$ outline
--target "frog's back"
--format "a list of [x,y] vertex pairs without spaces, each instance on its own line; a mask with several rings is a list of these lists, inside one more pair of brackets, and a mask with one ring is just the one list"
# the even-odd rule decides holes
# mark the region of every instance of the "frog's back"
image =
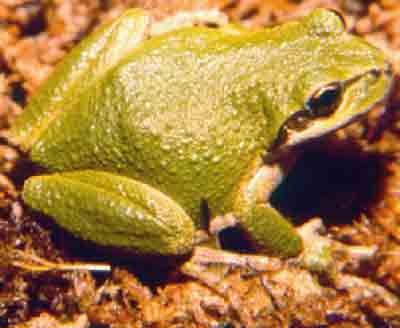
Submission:
[[[72,107],[64,112],[57,124],[49,128],[33,150],[32,155],[45,166],[55,170],[70,170],[92,168],[112,171],[129,176],[149,184],[169,195],[185,208],[194,218],[198,218],[201,200],[207,200],[213,213],[217,213],[227,206],[226,198],[249,166],[252,159],[265,148],[267,124],[262,108],[264,104],[254,86],[255,76],[254,61],[258,55],[254,48],[253,58],[240,54],[240,47],[234,36],[226,38],[226,42],[217,41],[223,33],[203,29],[194,33],[189,29],[180,33],[149,40],[147,46],[139,49],[85,93]],[[67,153],[49,162],[44,154],[50,151],[62,154],[72,143],[77,152]],[[62,129],[71,131],[67,136],[58,130]]]

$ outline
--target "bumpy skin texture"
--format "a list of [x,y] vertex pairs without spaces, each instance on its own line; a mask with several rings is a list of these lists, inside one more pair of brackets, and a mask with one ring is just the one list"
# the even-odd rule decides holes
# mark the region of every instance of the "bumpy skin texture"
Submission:
[[79,44],[64,60],[31,100],[27,109],[13,127],[12,132],[12,138],[24,150],[29,151],[49,125],[53,124],[60,112],[64,110],[65,105],[76,100],[80,93],[101,78],[109,69],[115,65],[139,44],[147,33],[151,18],[141,10],[130,10],[116,20],[101,27]]
[[[302,109],[310,96],[317,88],[331,83],[358,80],[351,84],[344,96],[349,105],[342,108],[303,139],[318,136],[348,122],[382,97],[388,85],[386,77],[372,78],[368,72],[373,71],[383,72],[385,65],[382,53],[362,40],[346,33],[339,17],[330,11],[318,10],[303,19],[274,28],[256,32],[227,27],[216,29],[201,27],[183,28],[142,41],[121,29],[127,20],[132,28],[145,36],[148,17],[144,12],[132,11],[94,35],[70,55],[33,100],[12,131],[12,139],[31,152],[32,160],[54,172],[85,170],[106,171],[129,177],[141,193],[146,187],[156,194],[161,193],[170,199],[179,214],[168,213],[170,227],[165,230],[157,228],[157,216],[149,215],[149,227],[154,224],[154,232],[176,231],[174,243],[188,247],[157,244],[160,253],[182,253],[191,248],[194,230],[187,220],[189,216],[199,228],[201,201],[207,201],[212,216],[235,212],[245,217],[242,222],[252,235],[270,234],[272,239],[285,229],[280,249],[289,248],[288,254],[297,254],[302,243],[290,241],[297,236],[290,225],[279,219],[266,229],[257,225],[259,215],[271,214],[269,208],[258,210],[255,200],[242,196],[246,185],[262,164],[261,158],[276,139],[279,129],[290,116]],[[94,228],[96,220],[76,219],[79,213],[89,216],[102,215],[89,213],[89,198],[93,198],[94,208],[103,206],[95,191],[81,189],[77,184],[64,182],[56,187],[45,182],[54,179],[50,176],[32,178],[25,187],[24,198],[34,207],[59,219],[60,223],[77,234],[100,243],[131,247],[141,252],[155,252],[146,241],[146,222],[141,229],[135,223],[124,228],[137,231],[135,240],[120,236],[121,242],[116,242],[112,230],[119,231],[122,219],[112,213],[105,218],[106,233]],[[78,193],[66,191],[64,196],[74,198],[74,202],[85,202],[77,212],[65,214],[68,210],[54,210],[56,199],[49,205],[46,194],[62,190],[65,186]],[[102,174],[94,172],[93,189],[97,188],[95,181],[103,179]],[[99,188],[108,191],[114,182],[110,180]],[[81,179],[79,173],[71,179]],[[108,34],[107,44],[102,38]],[[115,33],[110,35],[110,25]],[[268,247],[275,247],[273,240]]]
[[[34,207],[40,208],[45,212],[50,212],[56,217],[61,225],[67,226],[72,231],[81,233],[82,237],[101,243],[105,234],[110,244],[121,247],[138,248],[147,253],[176,254],[184,253],[189,251],[193,242],[194,226],[189,216],[168,197],[147,185],[135,181],[131,179],[104,172],[87,170],[41,177],[29,180],[26,184],[23,198]],[[172,217],[175,224],[171,225],[169,221]],[[79,219],[70,221],[71,216]],[[46,204],[42,200],[46,198]]]

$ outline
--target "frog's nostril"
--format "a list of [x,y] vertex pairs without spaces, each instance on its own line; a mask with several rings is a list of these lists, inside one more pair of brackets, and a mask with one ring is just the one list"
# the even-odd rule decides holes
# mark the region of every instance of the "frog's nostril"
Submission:
[[388,62],[390,61],[385,61],[384,68],[384,70],[383,71],[386,76],[392,76],[394,71],[392,63]]
[[373,78],[377,79],[381,76],[382,72],[382,70],[378,69],[373,69],[368,72]]

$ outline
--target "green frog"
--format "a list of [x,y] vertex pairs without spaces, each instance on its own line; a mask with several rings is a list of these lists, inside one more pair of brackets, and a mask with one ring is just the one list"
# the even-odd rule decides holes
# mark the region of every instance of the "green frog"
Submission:
[[23,187],[23,200],[34,209],[53,217],[59,224],[79,237],[104,245],[126,248],[140,254],[178,255],[190,253],[198,241],[198,232],[204,230],[204,218],[213,218],[210,229],[226,224],[238,224],[259,251],[285,258],[298,255],[303,250],[303,240],[288,219],[269,204],[269,197],[287,172],[280,160],[295,147],[347,125],[364,114],[387,94],[393,76],[382,52],[362,39],[346,32],[342,18],[332,10],[316,9],[304,18],[278,26],[255,31],[232,25],[216,16],[218,28],[196,25],[203,15],[153,24],[150,13],[134,8],[96,31],[72,50],[33,98],[10,132],[10,139],[28,153],[33,162],[48,170],[50,174],[30,177]]

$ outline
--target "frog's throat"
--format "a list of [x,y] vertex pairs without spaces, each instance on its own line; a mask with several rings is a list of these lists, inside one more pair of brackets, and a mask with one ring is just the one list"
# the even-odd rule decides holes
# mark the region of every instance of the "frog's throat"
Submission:
[[[384,68],[378,73],[379,77],[374,84],[376,90],[375,95],[371,92],[373,100],[361,108],[350,110],[351,105],[350,101],[344,101],[335,112],[335,113],[328,118],[311,119],[305,123],[301,130],[292,130],[287,127],[291,121],[306,112],[306,110],[299,111],[290,116],[282,126],[275,141],[270,148],[266,160],[270,162],[274,161],[281,157],[283,153],[285,153],[295,146],[333,132],[348,125],[370,111],[376,104],[384,103],[393,88],[394,82],[392,66],[387,62]],[[356,84],[368,73],[376,74],[376,70],[372,70],[345,82],[351,84]],[[340,117],[340,113],[346,112],[349,111],[346,117]]]

